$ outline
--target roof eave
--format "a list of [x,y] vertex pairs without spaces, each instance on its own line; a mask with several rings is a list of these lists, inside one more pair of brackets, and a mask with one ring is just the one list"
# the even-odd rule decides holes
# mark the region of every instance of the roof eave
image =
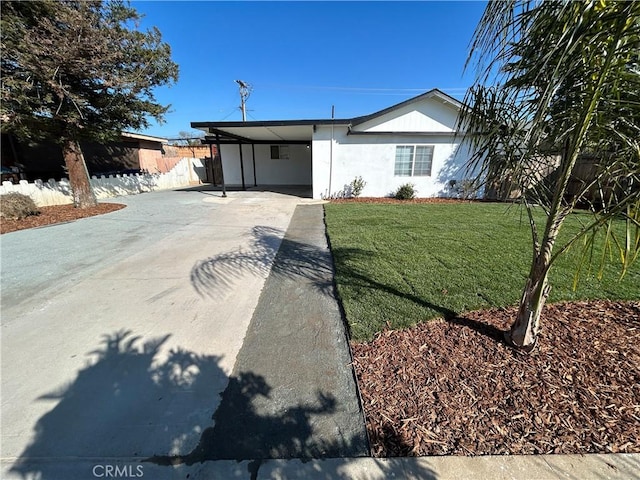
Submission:
[[135,133],[131,132],[122,131],[120,135],[122,137],[140,140],[144,140],[148,141],[157,142],[165,144],[168,143],[168,139],[163,137],[159,137],[142,134]]
[[289,126],[302,126],[325,125],[350,125],[353,119],[316,119],[314,120],[279,120],[257,121],[238,121],[228,122],[224,121],[218,122],[213,121],[199,122],[191,122],[191,128],[204,130],[213,129],[247,127],[266,127]]
[[448,137],[461,135],[461,133],[454,131],[437,131],[429,132],[407,131],[358,131],[349,129],[347,135],[376,136],[399,136],[422,137]]

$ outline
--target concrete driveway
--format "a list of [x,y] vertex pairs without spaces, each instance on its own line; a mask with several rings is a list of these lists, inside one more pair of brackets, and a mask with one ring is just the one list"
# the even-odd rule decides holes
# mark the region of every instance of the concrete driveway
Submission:
[[[73,458],[93,459],[92,466],[110,458],[138,460],[155,455],[178,455],[193,450],[218,406],[278,246],[273,244],[256,268],[228,272],[228,278],[210,283],[202,273],[208,259],[255,250],[255,228],[269,229],[273,243],[281,242],[297,203],[310,201],[286,194],[262,192],[232,192],[223,200],[219,192],[167,191],[113,199],[128,206],[123,210],[71,223],[6,234],[1,237],[2,459],[2,478],[56,478],[54,464]],[[67,478],[109,477],[103,470],[69,473]]]

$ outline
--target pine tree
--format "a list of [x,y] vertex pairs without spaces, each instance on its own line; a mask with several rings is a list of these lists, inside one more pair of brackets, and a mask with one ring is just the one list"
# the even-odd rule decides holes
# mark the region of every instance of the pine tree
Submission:
[[144,32],[138,29],[139,14],[127,4],[121,2],[44,0],[36,2],[1,1],[1,96],[0,118],[3,132],[12,133],[22,139],[54,142],[61,147],[73,194],[74,204],[82,209],[96,204],[79,140],[106,142],[117,138],[122,130],[137,130],[149,126],[151,117],[160,123],[169,107],[161,105],[154,99],[153,88],[177,81],[178,67],[171,59],[170,46],[164,43],[157,27]]

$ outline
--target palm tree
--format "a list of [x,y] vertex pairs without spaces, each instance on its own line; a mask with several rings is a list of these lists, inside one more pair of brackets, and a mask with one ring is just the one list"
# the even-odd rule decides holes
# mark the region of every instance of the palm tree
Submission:
[[[604,240],[610,250],[618,250],[623,274],[637,257],[640,250],[640,2],[582,1],[542,1],[510,0],[490,2],[479,23],[472,42],[467,68],[473,63],[476,69],[476,81],[465,97],[466,106],[458,121],[474,151],[470,166],[478,174],[477,179],[486,185],[508,181],[510,190],[516,192],[527,211],[532,235],[532,261],[515,321],[505,336],[508,343],[518,349],[531,350],[536,344],[541,314],[550,289],[548,274],[556,259],[571,247],[581,245],[584,249],[583,260],[589,261],[588,252],[595,241]],[[555,245],[565,219],[576,207],[585,205],[592,211],[591,220],[564,245]],[[579,159],[587,153],[597,158],[592,176],[577,189],[569,189]],[[612,225],[624,222],[624,233],[620,234]],[[544,212],[543,221],[539,221],[538,211]]]

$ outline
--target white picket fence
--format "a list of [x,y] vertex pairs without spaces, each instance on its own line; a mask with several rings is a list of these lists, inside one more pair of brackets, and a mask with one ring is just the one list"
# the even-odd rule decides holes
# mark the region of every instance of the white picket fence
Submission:
[[[114,175],[97,177],[93,176],[91,180],[92,187],[98,200],[125,195],[132,195],[146,192],[184,187],[201,183],[205,180],[205,167],[203,159],[183,158],[172,170],[166,173],[148,174]],[[68,204],[73,202],[71,188],[68,179],[57,181],[50,179],[47,183],[37,179],[33,184],[22,179],[17,185],[5,180],[0,187],[0,194],[16,192],[30,196],[38,206],[46,206]]]

